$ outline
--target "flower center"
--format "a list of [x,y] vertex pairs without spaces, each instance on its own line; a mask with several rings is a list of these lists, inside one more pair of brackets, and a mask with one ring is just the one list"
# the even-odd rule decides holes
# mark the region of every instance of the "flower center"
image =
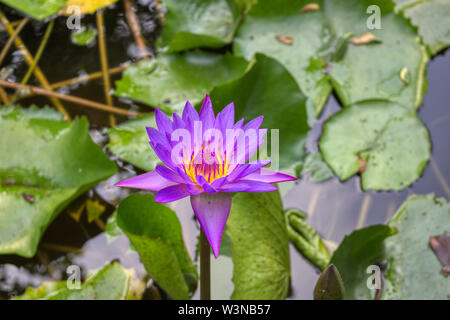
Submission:
[[223,177],[228,175],[230,170],[230,163],[226,161],[226,152],[221,152],[217,149],[214,151],[212,151],[207,148],[202,148],[202,150],[196,157],[193,152],[190,158],[185,159],[184,166],[185,172],[194,183],[198,183],[197,180],[197,175],[203,176],[208,183],[211,183],[216,180]]

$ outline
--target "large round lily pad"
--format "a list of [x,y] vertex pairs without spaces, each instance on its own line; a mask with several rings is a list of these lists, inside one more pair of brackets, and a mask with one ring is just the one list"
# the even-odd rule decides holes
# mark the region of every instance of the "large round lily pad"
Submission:
[[319,142],[319,146],[325,160],[342,181],[360,172],[361,174],[361,184],[363,189],[388,190],[400,190],[406,187],[419,178],[430,157],[431,146],[427,130],[415,112],[389,102],[368,102],[345,108],[330,118],[324,126],[322,135]]

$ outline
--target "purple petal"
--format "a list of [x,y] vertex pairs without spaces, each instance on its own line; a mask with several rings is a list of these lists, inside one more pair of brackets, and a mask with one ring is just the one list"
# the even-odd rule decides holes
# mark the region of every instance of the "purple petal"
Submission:
[[244,122],[244,118],[243,118],[234,124],[233,129],[242,129],[242,126]]
[[170,135],[172,133],[173,129],[173,125],[171,121],[165,113],[158,109],[155,109],[155,118],[158,129],[162,132],[164,132]]
[[191,196],[191,204],[197,219],[209,242],[215,257],[217,258],[219,254],[221,240],[224,228],[230,212],[232,199],[230,194],[226,193],[220,193],[212,194],[204,193],[200,195]]
[[161,176],[168,180],[172,181],[176,183],[181,183],[181,184],[185,183],[184,179],[181,178],[177,173],[165,166],[161,165],[157,165],[155,169],[156,172]]
[[180,168],[176,168],[177,170],[178,175],[186,182],[184,183],[193,184],[194,184],[194,183],[190,177],[186,174],[184,170]]
[[167,136],[163,133],[152,127],[146,127],[147,134],[149,138],[151,143],[155,145],[158,144],[170,149],[170,145],[168,139],[167,141]]
[[214,113],[211,101],[209,95],[206,95],[201,108],[199,115],[200,119],[202,122],[203,126],[203,130],[204,132],[209,129],[213,127],[215,120]]
[[139,189],[149,190],[154,191],[158,191],[167,187],[174,185],[175,183],[166,179],[158,174],[156,171],[151,171],[144,174],[133,177],[119,182],[114,185],[120,187],[125,187]]
[[158,191],[155,197],[155,202],[165,203],[175,201],[181,199],[190,195],[190,194],[185,184],[177,184],[165,188]]
[[[267,132],[267,129],[258,129],[256,132],[256,140],[252,139],[246,138],[246,135],[241,135],[237,142],[236,148],[237,148],[235,152],[238,152],[236,156],[237,163],[240,164],[247,162],[264,142],[264,137]],[[257,130],[253,128],[248,129],[245,130]],[[248,136],[254,136],[253,134]]]
[[178,114],[174,113],[173,114],[173,118],[174,130],[179,129],[184,129],[186,128],[186,124],[183,120]]
[[258,160],[260,161],[256,161],[246,164],[242,165],[237,168],[233,170],[233,172],[228,175],[228,181],[231,182],[241,179],[258,170],[270,164],[270,160]]
[[199,121],[199,116],[197,112],[194,107],[193,107],[189,101],[187,101],[184,108],[182,115],[182,120],[187,124],[190,129],[192,129],[195,121]]
[[230,183],[219,188],[219,191],[224,192],[245,192],[254,193],[265,192],[269,192],[277,190],[277,187],[271,184],[264,182],[248,180],[241,180],[237,182]]
[[155,152],[159,159],[166,165],[170,168],[176,171],[176,167],[171,158],[171,152],[169,148],[165,147],[160,144],[152,144],[150,141],[150,145]]
[[211,184],[211,186],[215,189],[219,188],[225,184],[229,182],[228,181],[227,177],[221,177],[221,178],[214,180]]
[[262,182],[271,183],[275,183],[298,180],[296,179],[298,178],[286,174],[262,168],[258,171],[251,174],[246,177],[246,180],[258,181]]
[[204,193],[204,191],[202,187],[198,185],[190,184],[186,184],[188,192],[192,195],[198,195],[202,193]]
[[260,116],[248,122],[244,127],[244,131],[250,129],[258,129],[261,125],[263,121],[264,117],[262,116]]
[[202,187],[205,192],[210,193],[215,193],[218,191],[210,185],[203,176],[199,175],[197,175],[196,178],[198,184]]
[[222,130],[225,134],[225,130],[233,128],[234,120],[234,105],[235,104],[231,103],[228,105],[220,112],[218,114],[215,121],[215,126],[216,128]]

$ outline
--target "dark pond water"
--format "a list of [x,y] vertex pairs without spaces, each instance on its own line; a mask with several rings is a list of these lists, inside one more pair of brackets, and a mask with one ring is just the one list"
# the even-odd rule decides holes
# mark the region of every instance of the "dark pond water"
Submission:
[[[450,50],[433,58],[428,67],[428,90],[419,114],[430,132],[433,145],[432,157],[421,178],[403,192],[361,192],[359,177],[354,177],[342,184],[337,178],[321,183],[310,183],[307,176],[284,195],[283,199],[285,208],[297,208],[309,214],[308,220],[331,245],[339,243],[345,235],[357,228],[385,222],[391,217],[408,195],[433,193],[440,197],[450,198],[450,142],[450,89]],[[102,224],[88,223],[83,217],[79,223],[72,219],[69,214],[79,208],[86,198],[93,198],[101,201],[108,209],[102,217],[104,223],[112,212],[116,203],[126,196],[128,191],[112,187],[112,183],[137,170],[129,165],[117,161],[122,170],[119,174],[86,193],[62,212],[50,226],[42,239],[36,256],[30,260],[12,255],[0,256],[0,299],[7,299],[23,292],[27,286],[37,286],[43,281],[67,279],[65,271],[68,265],[75,264],[80,266],[85,276],[89,270],[101,267],[108,261],[117,259],[127,268],[135,268],[138,275],[144,276],[145,272],[136,253],[130,252],[128,238],[120,237],[110,242],[103,230]],[[86,48],[71,44],[69,31],[65,28],[65,19],[58,18],[53,32],[39,65],[51,83],[98,71],[100,67],[97,44],[93,44]],[[139,58],[126,22],[120,2],[113,9],[105,11],[108,56],[110,68]],[[318,276],[317,270],[299,255],[295,248],[291,246],[291,264],[292,282],[291,299],[311,299],[313,288]],[[231,259],[222,256],[212,262],[212,297],[228,299],[233,289],[231,281],[232,271]],[[188,200],[182,200],[173,204],[182,224],[185,240],[191,255],[195,256],[198,231]],[[152,2],[147,0],[138,1],[138,16],[150,49],[160,30]],[[101,145],[107,140],[102,129],[108,125],[108,116],[103,113],[64,102],[71,115],[83,114],[88,117],[92,126],[92,136]],[[63,87],[59,91],[94,100],[104,102],[102,80],[98,79],[85,83]],[[307,146],[310,151],[317,151],[317,141],[324,121],[340,109],[338,101],[331,96],[320,119],[311,131]],[[46,26],[34,21],[26,27],[20,35],[31,52],[35,52]],[[17,81],[26,73],[27,67],[19,53],[14,51],[3,64],[11,71],[10,79]],[[149,111],[148,107],[122,99],[114,98],[114,105],[134,110]],[[24,106],[35,104],[41,106],[49,103],[46,98],[32,97],[18,101]],[[11,21],[21,18],[18,14],[0,5]],[[95,17],[84,17],[81,24],[95,27]],[[4,30],[0,35],[0,45],[8,41]],[[113,81],[121,77],[119,73],[111,77]],[[127,119],[118,117],[119,122]],[[198,299],[198,291],[193,297]]]

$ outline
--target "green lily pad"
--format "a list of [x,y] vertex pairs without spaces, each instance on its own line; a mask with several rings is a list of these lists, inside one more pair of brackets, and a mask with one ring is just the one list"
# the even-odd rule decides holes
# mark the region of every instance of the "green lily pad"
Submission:
[[279,191],[267,193],[239,193],[233,197],[227,232],[231,239],[231,249],[234,268],[233,275],[234,291],[231,298],[248,300],[255,299],[285,299],[288,292],[290,273],[289,242],[284,218],[284,214]]
[[166,112],[177,112],[183,110],[186,100],[189,100],[192,104],[196,104],[203,100],[204,96],[216,85],[236,79],[244,73],[247,67],[247,62],[242,58],[235,57],[229,54],[224,55],[199,51],[193,51],[180,54],[159,54],[156,60],[143,60],[136,66],[129,66],[125,71],[122,79],[116,82],[116,95],[123,97],[130,98],[161,109]]
[[90,276],[84,283],[80,285],[80,289],[68,289],[66,281],[56,282],[45,282],[38,288],[29,287],[22,296],[14,298],[14,300],[122,300],[126,299],[129,288],[129,284],[131,276],[131,272],[124,269],[119,263],[115,262],[104,267]]
[[189,286],[196,286],[197,280],[197,271],[190,257],[183,240],[181,226],[175,213],[165,205],[154,202],[154,196],[150,195],[134,194],[122,201],[118,208],[117,218],[117,224],[125,233],[138,253],[147,271],[154,281],[173,299],[189,299]]
[[92,28],[83,28],[82,30],[71,33],[71,42],[79,46],[87,46],[93,42],[96,38],[96,30]]
[[320,152],[313,153],[309,153],[306,157],[304,162],[301,166],[301,175],[308,173],[312,173],[309,180],[312,182],[320,182],[325,181],[333,177],[333,172],[329,167],[323,160]]
[[427,130],[417,115],[413,111],[391,103],[378,101],[362,103],[344,109],[332,116],[325,125],[319,142],[319,146],[324,159],[341,180],[345,180],[357,173],[361,172],[361,184],[363,189],[386,190],[400,190],[406,187],[419,178],[430,157],[431,146]]
[[145,127],[156,127],[155,118],[153,113],[151,113],[142,117],[122,123],[116,127],[108,129],[109,140],[108,147],[113,154],[137,167],[146,171],[152,171],[160,161],[148,143],[149,139]]
[[[265,140],[270,145],[271,129],[279,129],[279,167],[283,169],[291,169],[301,160],[305,153],[304,147],[309,127],[307,122],[306,99],[292,75],[279,63],[275,60],[262,54],[256,54],[255,62],[251,69],[240,78],[214,88],[211,93],[211,98],[215,108],[222,108],[234,101],[236,119],[245,118],[247,121],[264,114],[264,120],[261,127],[269,129]],[[277,159],[272,157],[272,167],[277,170]],[[268,149],[276,153],[275,149]]]
[[235,30],[240,17],[240,13],[237,6],[233,0],[192,0],[186,1],[170,0],[166,0],[162,3],[166,8],[165,19],[165,23],[161,37],[157,44],[162,47],[167,47],[167,52],[173,52],[202,47],[221,47],[231,42]]
[[0,255],[13,253],[26,257],[31,257],[35,254],[40,238],[54,218],[76,197],[93,186],[98,182],[114,174],[117,170],[115,165],[92,140],[88,131],[88,121],[84,117],[69,124],[63,120],[62,115],[50,109],[23,109],[3,106],[0,111],[0,153],[9,156],[0,158]]
[[233,47],[235,54],[244,56],[249,61],[255,53],[259,52],[278,60],[293,76],[302,90],[308,98],[308,106],[313,110],[312,119],[320,113],[327,100],[332,88],[328,80],[328,76],[323,69],[325,65],[319,58],[319,53],[327,41],[324,32],[325,17],[322,10],[311,12],[301,13],[301,8],[311,1],[295,1],[293,4],[291,0],[276,1],[268,0],[260,0],[252,7],[238,31]]
[[450,215],[450,204],[442,198],[436,198],[432,195],[422,196],[415,195],[408,198],[399,209],[387,226],[373,226],[355,231],[350,236],[346,237],[334,254],[330,262],[337,266],[342,276],[346,291],[345,299],[373,299],[375,290],[367,288],[367,280],[371,274],[366,271],[369,266],[380,262],[386,266],[380,299],[438,299],[446,300],[450,292],[450,278],[446,277],[440,273],[442,266],[429,245],[429,237],[437,235],[449,235]]
[[38,20],[42,20],[49,17],[57,12],[61,8],[66,4],[67,0],[0,0],[3,3],[27,14]]
[[446,0],[394,0],[396,4],[396,11],[401,12],[406,17],[410,19],[412,25],[417,26],[419,35],[423,38],[425,44],[429,47],[430,51],[433,55],[446,48],[450,45],[450,23],[448,18],[450,15],[450,2]]
[[[426,65],[429,58],[425,48],[413,27],[400,15],[393,12],[393,4],[391,0],[324,0],[323,7],[331,32],[338,36],[352,32],[355,37],[359,37],[367,32],[371,33],[382,42],[356,45],[349,43],[346,53],[342,59],[330,65],[330,74],[333,85],[344,107],[364,100],[377,99],[387,99],[398,103],[408,108],[416,109],[421,105],[426,86]],[[381,10],[381,29],[368,29],[372,22],[371,14],[366,13],[370,5],[378,5]],[[410,78],[409,84],[404,83],[399,74],[405,67],[408,71]]]

